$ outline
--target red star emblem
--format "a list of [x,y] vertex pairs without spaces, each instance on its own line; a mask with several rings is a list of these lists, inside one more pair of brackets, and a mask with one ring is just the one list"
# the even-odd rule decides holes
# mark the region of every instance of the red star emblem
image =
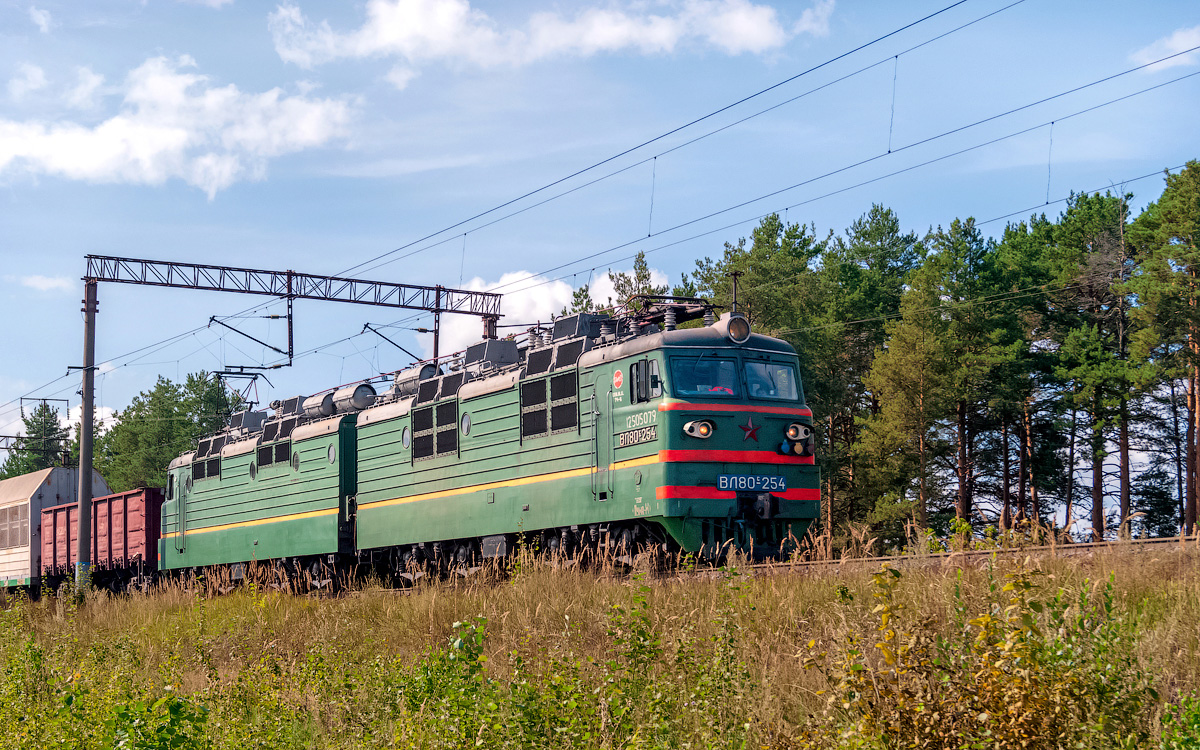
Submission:
[[745,432],[743,440],[754,439],[757,443],[757,433],[759,426],[754,426],[752,417],[749,417],[747,426],[738,426]]

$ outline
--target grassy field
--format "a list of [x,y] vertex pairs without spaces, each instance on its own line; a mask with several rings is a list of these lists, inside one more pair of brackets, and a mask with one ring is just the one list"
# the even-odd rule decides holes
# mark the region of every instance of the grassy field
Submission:
[[216,597],[174,585],[150,595],[11,598],[0,615],[0,748],[564,747],[931,748],[1200,748],[1200,549],[1185,547],[1105,551],[1090,558],[906,562],[889,571],[872,564],[816,570],[617,575],[524,560],[502,580],[476,578],[427,584],[407,593],[366,586],[337,598],[284,594],[249,585]]

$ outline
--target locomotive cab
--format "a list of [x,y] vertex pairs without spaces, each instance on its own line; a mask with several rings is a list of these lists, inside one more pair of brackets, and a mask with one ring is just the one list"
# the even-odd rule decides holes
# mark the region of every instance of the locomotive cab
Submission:
[[663,442],[658,453],[660,480],[655,496],[663,501],[661,523],[684,549],[698,550],[709,558],[733,546],[756,558],[775,557],[795,544],[819,513],[819,478],[814,456],[815,440],[811,412],[804,404],[795,352],[785,341],[751,333],[745,319],[727,313],[715,326],[664,332],[661,343],[665,366],[664,397],[657,406]]

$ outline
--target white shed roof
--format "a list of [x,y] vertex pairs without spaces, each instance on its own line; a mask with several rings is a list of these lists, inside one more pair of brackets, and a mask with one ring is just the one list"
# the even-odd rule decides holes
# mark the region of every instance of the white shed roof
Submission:
[[[15,502],[29,501],[38,491],[41,486],[46,485],[58,484],[64,488],[77,488],[78,476],[78,469],[70,468],[53,467],[0,481],[0,505]],[[98,472],[93,471],[93,496],[97,497],[110,494],[108,485]],[[77,490],[70,492],[70,498],[62,498],[62,502],[72,502],[76,496]]]

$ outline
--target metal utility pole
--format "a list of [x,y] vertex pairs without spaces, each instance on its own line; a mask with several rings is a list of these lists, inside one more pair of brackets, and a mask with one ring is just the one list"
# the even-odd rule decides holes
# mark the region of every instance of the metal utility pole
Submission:
[[98,308],[97,292],[98,282],[94,279],[85,279],[84,316],[85,326],[84,357],[82,379],[82,400],[80,430],[80,457],[77,519],[78,518],[76,583],[81,589],[86,583],[90,564],[91,518],[93,458],[93,424],[96,315]]
[[[85,328],[80,452],[79,519],[77,582],[83,584],[90,561],[92,481],[93,457],[91,423],[93,414],[97,285],[99,281],[175,288],[265,295],[287,300],[289,322],[294,299],[332,301],[433,312],[435,316],[434,341],[434,360],[438,357],[440,314],[444,312],[474,315],[483,319],[485,336],[494,339],[500,314],[501,294],[436,287],[420,286],[298,273],[290,270],[276,271],[115,257],[88,255],[84,302]],[[292,332],[289,324],[288,353],[292,351]]]
[[435,302],[433,310],[434,314],[433,343],[433,360],[435,364],[439,358],[440,315],[441,311],[441,296],[443,288],[440,285],[436,287]]

